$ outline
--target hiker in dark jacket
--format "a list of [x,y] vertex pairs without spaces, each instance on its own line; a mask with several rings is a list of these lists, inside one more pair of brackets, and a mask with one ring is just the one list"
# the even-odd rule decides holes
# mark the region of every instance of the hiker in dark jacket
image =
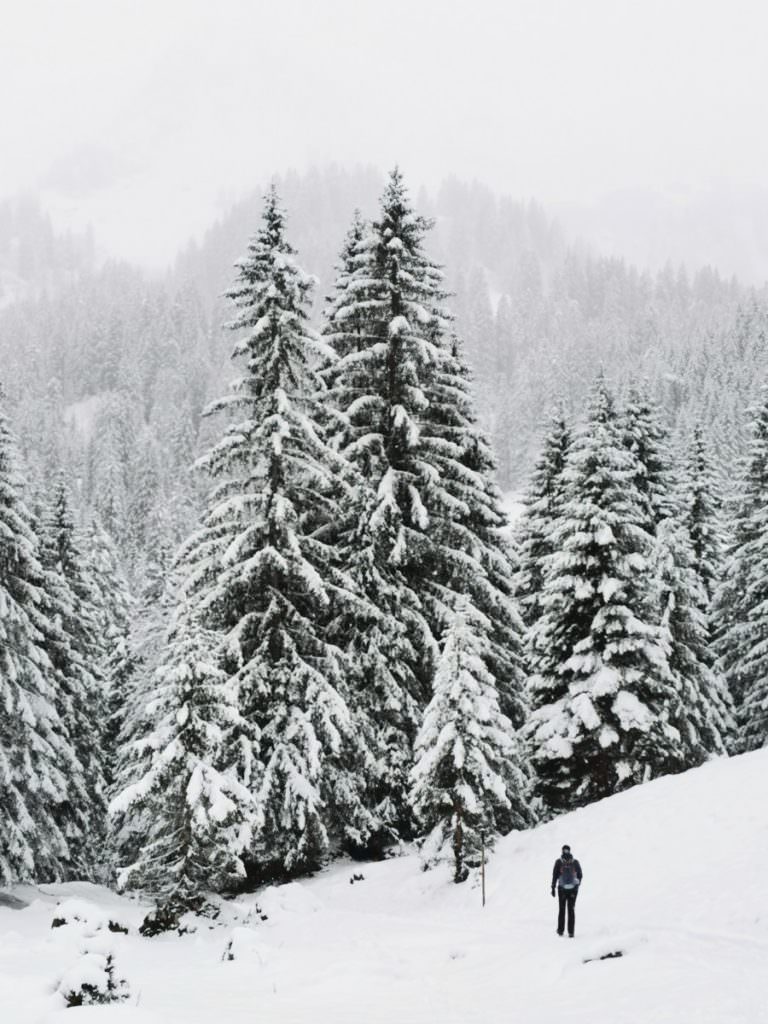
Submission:
[[579,861],[573,858],[569,845],[563,845],[561,855],[555,862],[552,876],[551,895],[555,897],[555,889],[557,885],[559,904],[557,934],[562,936],[564,932],[566,913],[567,908],[567,924],[569,937],[574,937],[575,921],[575,904],[582,878],[582,871]]

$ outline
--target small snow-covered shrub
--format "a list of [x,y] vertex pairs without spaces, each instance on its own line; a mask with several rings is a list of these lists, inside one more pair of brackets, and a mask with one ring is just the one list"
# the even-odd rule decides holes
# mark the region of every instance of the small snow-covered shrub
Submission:
[[113,955],[94,952],[85,952],[74,966],[62,977],[57,988],[68,1007],[115,1003],[124,1001],[130,997],[127,981],[117,975]]
[[99,907],[87,901],[78,899],[69,899],[58,904],[51,924],[51,928],[57,928],[72,924],[78,924],[87,928],[94,933],[107,926],[107,918]]
[[314,913],[322,909],[322,903],[317,897],[316,893],[299,882],[295,881],[284,884],[271,886],[263,890],[260,894],[259,905],[266,917],[279,918],[283,913],[295,914]]
[[205,912],[207,907],[197,913],[185,911],[181,907],[173,905],[159,906],[147,914],[139,928],[139,934],[145,937],[153,937],[167,932],[176,931],[178,935],[193,934],[198,930],[198,922],[201,917],[208,916]]
[[159,907],[147,914],[139,928],[139,933],[145,937],[153,937],[166,932],[176,930],[179,926],[179,916],[177,912],[168,908]]
[[106,930],[115,933],[129,934],[129,928],[121,922],[108,917],[98,906],[85,900],[75,899],[69,899],[58,904],[51,925],[53,929],[75,924],[91,934]]

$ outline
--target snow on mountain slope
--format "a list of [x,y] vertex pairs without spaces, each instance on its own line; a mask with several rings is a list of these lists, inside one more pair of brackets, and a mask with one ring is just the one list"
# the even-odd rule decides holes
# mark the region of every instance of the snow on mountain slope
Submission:
[[[257,903],[268,920],[230,921],[210,929],[204,923],[194,935],[142,939],[135,935],[109,935],[118,968],[131,984],[131,1004],[79,1010],[77,1019],[144,1024],[196,1024],[390,1022],[571,1024],[760,1024],[768,1018],[768,875],[763,866],[768,845],[768,749],[642,786],[501,842],[488,867],[487,906],[482,909],[477,884],[452,885],[445,872],[422,873],[415,856],[374,864],[338,864],[314,879],[263,891],[236,904],[242,916]],[[0,1002],[3,1024],[50,1024],[66,1013],[54,986],[89,944],[87,923],[50,930],[56,898],[95,903],[93,918],[115,917],[135,928],[142,916],[141,906],[85,884],[15,890],[15,895],[33,902],[24,910],[0,908]],[[555,936],[556,901],[549,894],[552,863],[566,841],[583,863],[584,881],[577,905],[577,937],[573,940]],[[222,959],[231,938],[235,961]],[[364,874],[364,880],[349,884],[353,873]],[[597,959],[621,951],[622,958]]]

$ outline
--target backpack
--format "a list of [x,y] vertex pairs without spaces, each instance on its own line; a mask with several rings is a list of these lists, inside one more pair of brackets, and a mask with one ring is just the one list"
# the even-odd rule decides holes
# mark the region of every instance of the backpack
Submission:
[[576,888],[578,884],[575,866],[575,861],[572,859],[567,861],[561,861],[561,869],[559,879],[559,886],[563,889],[569,890]]

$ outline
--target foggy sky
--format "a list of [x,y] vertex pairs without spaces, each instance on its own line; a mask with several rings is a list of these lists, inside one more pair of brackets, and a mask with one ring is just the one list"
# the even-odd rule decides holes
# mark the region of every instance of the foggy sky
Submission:
[[679,195],[763,190],[768,183],[768,62],[764,56],[768,11],[759,0],[724,2],[665,0],[394,0],[242,0],[0,0],[0,195],[39,191],[63,222],[93,221],[96,236],[120,253],[159,266],[190,235],[203,229],[223,205],[277,172],[330,161],[390,166],[398,161],[414,184],[434,185],[449,174],[479,179],[514,197],[585,207],[610,193],[643,190]]

